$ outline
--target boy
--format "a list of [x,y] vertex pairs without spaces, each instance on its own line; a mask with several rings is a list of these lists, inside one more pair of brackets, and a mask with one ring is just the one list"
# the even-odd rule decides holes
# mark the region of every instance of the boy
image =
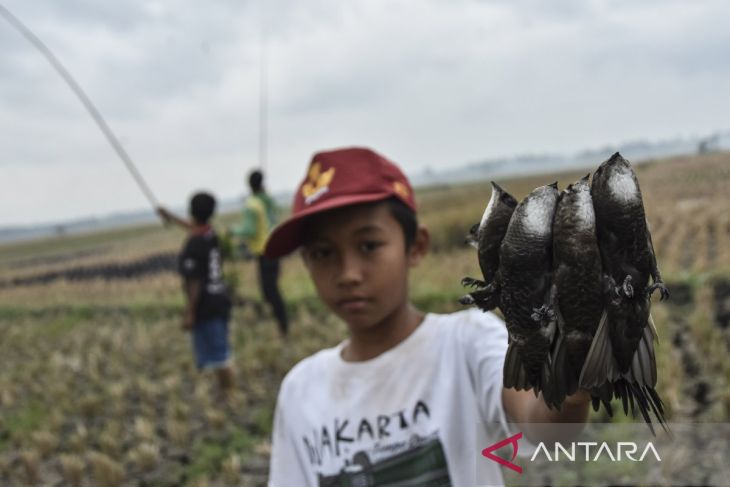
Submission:
[[231,234],[242,239],[251,253],[255,256],[258,262],[258,274],[262,297],[270,304],[278,324],[280,335],[285,339],[288,331],[288,317],[285,304],[278,287],[279,267],[279,260],[269,258],[263,255],[264,247],[268,236],[276,221],[276,206],[272,198],[266,193],[263,183],[263,172],[254,169],[249,175],[248,179],[251,195],[247,198],[243,213],[243,221],[240,225],[231,229]]
[[189,235],[179,256],[179,271],[183,280],[183,287],[186,303],[182,326],[183,330],[191,331],[196,364],[199,370],[215,370],[218,378],[221,394],[224,399],[230,398],[233,391],[234,381],[228,337],[228,325],[231,303],[222,278],[222,264],[217,236],[209,223],[215,209],[216,201],[212,195],[200,192],[191,197],[189,210],[192,221],[187,221],[176,216],[163,207],[158,208],[158,213],[165,221],[174,223],[188,230]]
[[[409,269],[419,264],[429,248],[429,232],[417,223],[413,189],[399,168],[385,158],[367,149],[353,148],[315,154],[306,177],[296,193],[291,217],[271,233],[265,253],[275,258],[302,246],[301,254],[321,300],[348,325],[349,338],[335,348],[323,350],[297,364],[282,382],[275,415],[269,486],[362,485],[377,485],[387,480],[395,485],[448,485],[472,487],[476,484],[477,429],[480,422],[506,424],[508,416],[519,423],[586,422],[590,397],[582,391],[567,399],[560,412],[550,410],[530,391],[505,390],[502,385],[502,371],[508,336],[503,323],[494,314],[471,310],[446,315],[424,314],[410,302],[408,292]],[[498,464],[490,462],[491,485],[503,483]]]

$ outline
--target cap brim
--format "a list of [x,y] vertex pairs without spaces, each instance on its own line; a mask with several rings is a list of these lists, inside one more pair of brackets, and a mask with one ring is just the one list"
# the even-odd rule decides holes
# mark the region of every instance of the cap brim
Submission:
[[301,211],[296,215],[289,218],[275,228],[268,237],[264,252],[265,256],[271,258],[282,257],[292,252],[302,245],[304,225],[309,217],[320,213],[339,208],[360,203],[373,202],[391,197],[394,193],[388,192],[359,195],[345,195],[332,198]]

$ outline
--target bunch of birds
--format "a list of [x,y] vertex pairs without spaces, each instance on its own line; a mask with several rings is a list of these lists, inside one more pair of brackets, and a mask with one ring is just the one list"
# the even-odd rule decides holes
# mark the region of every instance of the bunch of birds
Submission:
[[504,387],[541,393],[548,407],[560,409],[565,398],[581,389],[589,392],[596,412],[602,403],[609,416],[613,415],[610,401],[620,397],[625,414],[639,412],[653,433],[651,413],[667,431],[662,401],[656,391],[657,373],[654,346],[658,334],[650,313],[651,295],[659,290],[662,301],[670,296],[658,270],[637,176],[629,162],[617,153],[598,167],[591,179],[589,174],[559,192],[556,183],[536,188],[520,203],[493,181],[491,197],[480,222],[472,227],[467,238],[478,250],[478,261],[484,279],[464,278],[461,284],[474,290],[460,299],[461,303],[474,305],[487,312],[499,307],[505,318],[509,339],[504,368]]

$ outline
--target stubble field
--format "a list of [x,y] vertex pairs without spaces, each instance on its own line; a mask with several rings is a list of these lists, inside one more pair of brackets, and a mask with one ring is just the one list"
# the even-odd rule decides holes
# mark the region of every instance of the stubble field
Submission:
[[[238,296],[231,325],[238,393],[231,404],[218,404],[212,378],[195,372],[188,335],[178,326],[183,303],[173,258],[184,237],[181,231],[157,225],[98,234],[0,246],[0,485],[265,485],[273,409],[280,379],[295,362],[323,347],[334,345],[345,336],[345,327],[323,309],[297,255],[284,260],[281,287],[293,319],[291,334],[286,343],[279,339],[269,310],[260,305],[253,263],[227,260],[226,273]],[[709,154],[644,163],[637,168],[660,267],[673,297],[666,304],[654,303],[653,312],[659,331],[659,392],[665,401],[669,421],[730,421],[730,310],[730,154]],[[468,185],[436,187],[419,191],[420,216],[433,234],[432,254],[412,273],[411,295],[423,310],[442,312],[460,309],[460,277],[478,274],[475,251],[463,245],[465,232],[479,219],[490,194],[488,181]],[[561,188],[585,174],[589,169],[569,173],[497,181],[519,199],[536,186],[559,180]],[[220,228],[232,223],[237,215],[225,215],[216,222]]]

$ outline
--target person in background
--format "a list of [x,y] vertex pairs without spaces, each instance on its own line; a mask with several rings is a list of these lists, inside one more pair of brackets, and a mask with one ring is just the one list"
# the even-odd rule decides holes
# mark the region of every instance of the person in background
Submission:
[[282,337],[287,337],[289,322],[285,304],[278,287],[279,268],[279,259],[263,256],[264,250],[269,233],[276,223],[276,204],[264,189],[262,172],[256,169],[250,173],[248,178],[251,194],[246,200],[243,212],[243,219],[240,225],[233,227],[230,231],[232,235],[241,239],[250,253],[255,257],[258,263],[258,275],[261,292],[264,300],[270,304],[278,324],[279,331]]
[[187,230],[188,234],[178,261],[186,303],[182,326],[183,330],[192,331],[192,341],[196,364],[199,370],[214,370],[217,376],[222,398],[227,400],[231,398],[234,387],[234,377],[228,333],[231,304],[223,279],[222,264],[218,238],[209,222],[215,211],[216,201],[210,194],[201,192],[192,196],[189,209],[191,220],[181,219],[162,206],[157,209],[159,216],[167,222],[175,224]]

